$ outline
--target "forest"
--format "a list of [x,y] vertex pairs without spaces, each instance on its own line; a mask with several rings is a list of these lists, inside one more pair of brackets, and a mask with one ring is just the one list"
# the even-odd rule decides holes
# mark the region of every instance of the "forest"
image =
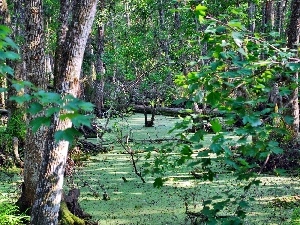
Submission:
[[299,129],[300,0],[238,0],[234,1],[164,0],[1,0],[0,8],[0,225],[84,225],[156,225],[245,224],[300,225],[300,146]]

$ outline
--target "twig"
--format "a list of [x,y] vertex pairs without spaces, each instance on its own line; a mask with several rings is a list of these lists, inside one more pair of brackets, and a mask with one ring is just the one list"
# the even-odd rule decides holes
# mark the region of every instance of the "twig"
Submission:
[[134,154],[135,154],[134,152],[128,144],[129,143],[129,139],[130,135],[127,135],[126,140],[126,145],[123,143],[121,139],[119,139],[119,142],[124,149],[130,156],[134,170],[136,175],[141,179],[143,183],[146,183],[145,179],[142,177],[142,173],[137,170],[136,161],[134,158]]
[[266,165],[269,160],[270,156],[270,152],[267,156],[266,161],[265,159],[264,163],[260,169],[260,172],[259,170],[258,175],[261,174]]

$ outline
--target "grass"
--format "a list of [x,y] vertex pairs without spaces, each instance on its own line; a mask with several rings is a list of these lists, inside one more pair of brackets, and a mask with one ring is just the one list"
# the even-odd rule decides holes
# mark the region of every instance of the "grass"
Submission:
[[[81,192],[80,203],[83,209],[102,225],[154,225],[167,225],[180,225],[191,224],[190,220],[185,213],[187,205],[189,210],[197,212],[203,207],[203,201],[208,200],[217,195],[224,196],[228,191],[239,199],[242,194],[246,200],[253,198],[253,201],[249,201],[249,206],[244,224],[256,225],[273,224],[291,224],[292,214],[297,222],[297,212],[293,212],[299,202],[300,184],[298,177],[274,176],[264,174],[260,175],[261,185],[252,187],[245,195],[241,188],[246,183],[236,181],[230,172],[219,170],[218,178],[212,182],[193,179],[189,173],[193,168],[183,166],[167,172],[163,175],[168,179],[162,188],[153,188],[154,177],[150,175],[145,176],[146,183],[142,183],[141,179],[135,174],[128,154],[124,154],[124,149],[117,143],[117,139],[114,133],[106,133],[103,138],[105,143],[115,147],[112,152],[91,157],[89,161],[84,162],[84,166],[77,169],[76,173],[73,178],[73,186],[79,187]],[[143,115],[134,115],[125,119],[115,119],[110,122],[112,129],[117,130],[119,138],[130,133],[131,139],[140,141],[130,144],[133,150],[140,150],[137,165],[140,169],[145,161],[145,154],[143,150],[152,144],[159,148],[162,143],[150,143],[155,139],[170,139],[175,138],[176,133],[169,134],[168,130],[172,128],[178,119],[170,117],[156,116],[155,127],[149,128],[143,127]],[[5,174],[0,173],[0,193],[13,197],[19,192],[20,178],[14,170]],[[219,214],[231,214],[235,208],[231,205]],[[209,145],[211,135],[206,135],[204,144]],[[103,200],[104,191],[111,199],[107,201]],[[127,183],[121,178],[126,177]],[[72,183],[69,178],[68,185]],[[92,142],[98,142],[94,138]]]

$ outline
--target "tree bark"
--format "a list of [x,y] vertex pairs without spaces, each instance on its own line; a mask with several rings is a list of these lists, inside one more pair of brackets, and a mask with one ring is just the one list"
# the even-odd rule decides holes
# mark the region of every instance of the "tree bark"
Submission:
[[[24,58],[26,66],[26,79],[39,88],[45,89],[47,85],[47,81],[45,71],[45,58],[44,45],[45,47],[44,36],[43,11],[42,0],[27,0],[25,6],[25,31]],[[48,128],[42,127],[35,133],[28,127],[25,141],[24,158],[24,187],[21,198],[23,205],[29,207],[32,205],[37,184],[40,166],[42,159],[45,146],[45,140]],[[28,115],[27,118],[28,123],[39,115]]]
[[[292,0],[291,5],[291,12],[290,21],[287,30],[287,35],[288,39],[287,46],[292,49],[297,49],[297,45],[299,44],[300,28],[300,0]],[[297,136],[299,132],[299,113],[298,84],[299,86],[298,81],[299,75],[298,77],[298,72],[296,72],[293,77],[293,82],[296,82],[296,87],[293,91],[292,95],[291,95],[292,113],[293,120],[292,129],[295,133],[295,136]]]
[[272,30],[274,26],[275,16],[274,0],[265,0],[264,11],[263,15],[264,17],[263,24],[262,24],[264,28],[263,27],[264,32],[267,32]]
[[[63,130],[70,128],[72,124],[70,120],[59,120],[59,114],[55,114],[52,118],[51,124],[47,138],[47,145],[46,147],[39,177],[38,185],[36,191],[36,196],[31,215],[31,224],[41,225],[42,224],[58,224],[58,216],[62,194],[64,171],[68,150],[69,143],[66,141],[55,141],[54,135],[56,131]],[[72,24],[68,30],[63,50],[63,58],[61,58],[61,64],[59,67],[59,73],[54,75],[57,77],[55,86],[56,91],[62,94],[70,94],[76,97],[78,92],[79,84],[80,72],[86,43],[89,35],[96,11],[97,0],[77,0],[74,3]]]
[[95,103],[97,110],[98,117],[101,113],[102,113],[104,105],[104,95],[105,69],[103,61],[104,47],[104,23],[102,26],[98,26],[98,32],[96,41],[97,45],[96,54],[96,65],[95,63],[96,72],[97,76],[95,82]]
[[256,5],[254,2],[255,1],[250,0],[248,3],[248,7],[249,23],[249,28],[250,32],[254,33],[255,31],[256,23],[255,19]]
[[[7,25],[5,26],[10,26],[10,21],[11,23],[10,16],[6,0],[2,0],[0,3],[0,24]],[[1,92],[0,95],[0,106],[1,108],[5,108],[6,99],[6,95],[5,92]],[[6,77],[2,76],[0,78],[0,87],[5,88],[7,87],[7,83],[5,78]]]

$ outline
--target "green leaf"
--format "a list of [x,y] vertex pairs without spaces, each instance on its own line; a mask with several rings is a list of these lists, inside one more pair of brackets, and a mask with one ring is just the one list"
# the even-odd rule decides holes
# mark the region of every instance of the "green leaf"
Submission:
[[36,102],[32,102],[34,103],[30,103],[29,108],[26,110],[31,114],[35,114],[39,112],[43,109],[43,107],[40,103]]
[[193,152],[189,146],[188,145],[184,145],[181,150],[181,154],[184,155],[190,156]]
[[234,28],[243,29],[242,23],[241,22],[236,20],[231,20],[233,21],[229,21],[228,24],[230,27]]
[[4,38],[6,39],[4,39],[7,44],[8,42],[9,46],[10,46],[15,49],[18,50],[19,48],[11,38],[7,37]]
[[159,188],[163,186],[163,180],[160,176],[159,178],[156,178],[153,184],[154,187]]
[[1,87],[0,89],[0,93],[7,92],[8,89],[6,88]]
[[58,142],[63,140],[67,141],[71,143],[76,139],[74,138],[81,136],[82,134],[77,130],[73,127],[69,128],[68,128],[64,130],[60,130],[55,132],[54,136],[56,141]]
[[300,63],[288,63],[288,65],[287,65],[291,70],[296,72],[297,71],[300,69]]
[[243,43],[243,35],[239,32],[232,32],[231,35],[234,41],[238,47],[241,47]]
[[199,4],[198,7],[197,5],[195,11],[200,14],[200,15],[205,16],[206,14],[207,7]]
[[247,115],[243,117],[243,123],[245,124],[249,123],[252,127],[257,127],[261,125],[262,123],[260,119],[254,116],[250,115]]
[[218,143],[213,143],[210,145],[210,149],[215,153],[218,155],[221,153],[222,153],[223,149],[221,145]]
[[206,131],[200,130],[198,130],[190,139],[190,141],[195,142],[201,142],[199,141],[203,140],[205,132]]
[[273,170],[275,171],[274,172],[276,176],[286,176],[287,174],[286,175],[286,170],[285,169],[277,168]]
[[71,120],[75,127],[80,127],[78,126],[84,125],[90,127],[91,125],[91,120],[95,117],[92,115],[83,115],[79,114],[77,115],[71,119]]
[[16,53],[11,51],[6,51],[5,54],[6,59],[15,60],[20,58],[19,54]]
[[222,130],[222,126],[218,118],[217,118],[210,120],[210,123],[212,126],[213,131],[216,133],[220,132]]
[[210,105],[214,106],[219,103],[221,97],[221,93],[219,92],[210,92],[207,96],[207,103],[212,104]]
[[276,141],[269,141],[268,146],[268,150],[269,150],[275,154],[281,154],[283,153],[283,149],[279,147],[279,143]]
[[3,66],[0,66],[0,74],[8,74],[13,75],[14,74],[14,70],[9,66],[5,65],[1,65]]
[[287,124],[291,125],[293,123],[294,119],[292,116],[284,116],[284,120]]
[[198,5],[195,10],[196,14],[198,17],[200,23],[202,23],[204,21],[204,17],[206,14],[207,7],[206,7],[202,5]]
[[36,117],[38,118],[35,118],[31,121],[30,121],[29,125],[33,127],[32,128],[33,132],[36,132],[42,125],[49,126],[50,126],[51,122],[51,119],[48,117]]
[[21,96],[13,96],[9,98],[10,100],[15,101],[19,104],[22,104],[26,102],[31,100],[32,97],[30,95],[26,94],[25,94]]
[[52,108],[48,108],[45,113],[46,116],[49,117],[53,115],[54,113],[58,113],[60,110],[60,108],[58,107],[50,107]]
[[61,98],[60,94],[52,92],[47,92],[43,90],[39,90],[39,91],[35,93],[35,96],[39,99],[41,103],[46,104],[50,103],[54,103],[59,104],[57,103],[61,102]]
[[95,105],[89,102],[81,101],[79,105],[79,108],[84,111],[85,111],[89,112],[87,111],[93,111],[95,106]]

